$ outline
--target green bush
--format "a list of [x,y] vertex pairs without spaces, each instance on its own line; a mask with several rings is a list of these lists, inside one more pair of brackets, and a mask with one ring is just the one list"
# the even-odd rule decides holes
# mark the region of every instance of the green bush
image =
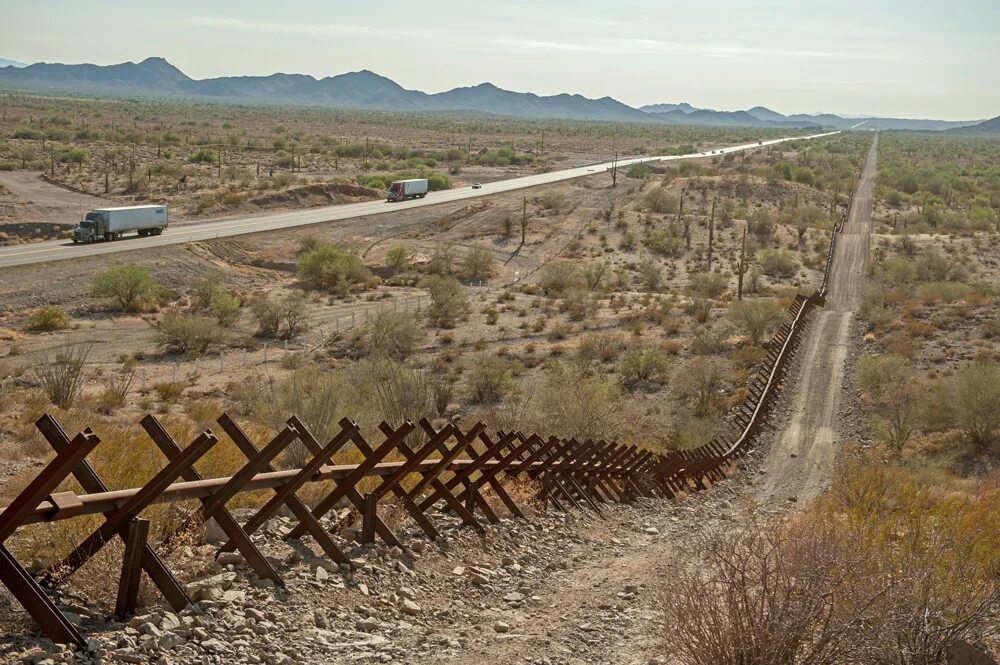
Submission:
[[768,333],[776,327],[783,317],[783,309],[779,303],[771,301],[742,300],[732,304],[728,311],[729,317],[746,336],[750,344],[755,346],[760,344]]
[[679,201],[678,197],[670,193],[666,187],[660,186],[650,191],[644,196],[643,201],[644,207],[649,211],[660,214],[672,214],[677,212],[679,205]]
[[689,287],[691,292],[699,296],[707,298],[715,299],[722,295],[726,290],[728,286],[728,279],[724,274],[714,273],[697,273],[690,276],[689,283]]
[[513,373],[509,363],[501,357],[494,355],[482,355],[474,361],[468,375],[468,384],[471,401],[479,403],[490,403],[497,402],[513,389]]
[[303,254],[299,260],[299,277],[315,288],[321,288],[342,295],[347,293],[353,286],[365,283],[372,278],[370,273],[354,250],[330,244],[321,244],[320,246]]
[[467,253],[462,257],[461,264],[461,269],[464,276],[470,279],[478,279],[489,277],[492,273],[494,269],[495,259],[493,253],[487,248],[483,246],[477,245],[469,249]]
[[62,308],[54,306],[46,306],[36,310],[28,317],[27,326],[28,330],[43,331],[50,331],[64,329],[68,327],[70,323],[70,317]]
[[404,359],[416,351],[417,347],[424,337],[424,332],[418,325],[413,315],[409,313],[387,311],[378,313],[362,326],[355,338],[355,343],[369,356],[385,357],[400,360]]
[[542,268],[539,283],[545,294],[551,297],[557,297],[578,284],[579,276],[576,266],[573,262],[566,260],[556,260],[546,263]]
[[200,355],[206,353],[209,348],[222,342],[223,334],[217,322],[213,319],[195,314],[183,313],[176,310],[170,310],[165,312],[161,320],[154,325],[159,344],[166,349],[193,355]]
[[433,325],[440,328],[452,328],[458,319],[464,315],[467,310],[466,295],[463,287],[455,278],[437,275],[427,277],[421,285],[428,290],[430,295],[430,305],[428,309],[428,318]]
[[279,299],[274,299],[265,294],[254,300],[250,306],[252,312],[258,323],[257,335],[262,337],[276,339],[291,339],[296,337],[306,330],[308,317],[307,306],[307,299],[303,294],[293,293]]
[[162,289],[158,282],[148,270],[136,265],[115,266],[100,273],[95,276],[91,290],[91,296],[98,298],[109,298],[115,301],[122,311],[140,311],[144,306],[154,303],[158,298]]
[[657,388],[666,381],[666,371],[669,363],[667,353],[658,347],[648,346],[650,347],[634,347],[625,351],[617,366],[617,372],[623,387],[630,391],[640,388]]
[[190,163],[218,163],[218,153],[214,150],[207,148],[202,148],[189,158]]
[[410,265],[410,252],[405,246],[393,246],[388,249],[385,256],[385,262],[387,266],[397,271],[405,270]]
[[685,249],[685,244],[683,238],[672,228],[658,228],[651,231],[646,238],[644,242],[647,247],[650,251],[662,256],[674,258],[682,255]]
[[789,250],[775,249],[769,249],[758,252],[757,259],[764,273],[769,276],[774,277],[789,277],[794,276],[798,268],[799,263],[795,253]]

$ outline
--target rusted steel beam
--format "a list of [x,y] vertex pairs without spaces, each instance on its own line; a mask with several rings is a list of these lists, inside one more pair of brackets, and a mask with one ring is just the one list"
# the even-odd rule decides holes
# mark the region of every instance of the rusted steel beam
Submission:
[[[403,440],[414,430],[414,425],[408,421],[403,424],[362,462],[345,475],[336,488],[320,501],[312,511],[313,516],[319,519],[335,506],[342,498],[349,498],[359,510],[364,510],[364,501],[355,488],[360,481],[369,475],[384,458],[395,449],[398,442]],[[380,520],[376,520],[376,527],[384,541],[398,546],[399,540]],[[306,532],[306,528],[300,523],[285,539],[299,538]],[[390,475],[397,472],[402,465],[389,465],[394,469]]]
[[178,456],[170,462],[120,508],[105,519],[104,523],[81,543],[55,567],[58,575],[50,573],[45,576],[46,583],[53,584],[71,575],[105,545],[120,529],[131,521],[185,470],[207,452],[218,440],[207,430],[197,437],[195,441]]
[[50,494],[97,445],[100,439],[88,428],[76,436],[68,447],[58,453],[13,501],[0,514],[0,545],[11,535],[12,535],[44,497]]
[[123,557],[122,570],[117,597],[115,615],[121,621],[134,614],[137,606],[139,589],[142,569],[141,564],[142,552],[148,544],[148,538],[150,522],[145,519],[134,519],[129,526],[129,532]]
[[81,647],[86,646],[82,636],[1,542],[0,543],[0,580],[29,614],[39,627],[53,643],[74,644]]
[[[176,611],[180,611],[190,604],[190,600],[180,583],[169,570],[151,546],[147,543],[143,547],[141,561],[142,567],[170,605]],[[57,453],[72,445],[72,441],[54,418],[47,414],[36,420],[36,427]],[[90,493],[108,492],[108,487],[87,461],[83,460],[74,467],[72,474],[80,484],[84,491]],[[85,503],[77,496],[74,503],[79,505],[79,515],[84,513]],[[127,541],[128,529],[122,529],[117,533],[123,541]],[[64,519],[66,514],[58,509],[52,519]],[[104,513],[104,517],[110,517],[112,510]],[[53,501],[57,506],[59,502]]]
[[[297,475],[286,484],[276,489],[274,496],[250,518],[244,527],[245,532],[252,534],[264,524],[284,503],[331,559],[343,564],[351,565],[349,557],[341,550],[307,507],[295,494],[300,487],[313,479],[319,471],[349,440],[358,429],[358,424],[344,418],[340,423],[342,429],[325,447],[321,447],[307,428],[298,418],[293,416],[288,422],[297,431],[300,440],[313,456],[312,460],[301,469]],[[256,448],[243,431],[226,413],[217,420],[224,430],[245,453]],[[222,547],[220,551],[231,551],[236,545],[231,541]]]
[[[277,586],[283,585],[280,575],[242,529],[236,519],[224,508],[214,510],[213,516],[219,526],[232,542],[236,544],[247,563],[260,578],[273,580]],[[139,423],[168,460],[175,460],[183,451],[154,416],[148,414]],[[183,471],[182,477],[189,481],[205,483],[201,475],[192,465]],[[198,498],[204,508],[214,494],[226,486],[225,482],[211,493]]]

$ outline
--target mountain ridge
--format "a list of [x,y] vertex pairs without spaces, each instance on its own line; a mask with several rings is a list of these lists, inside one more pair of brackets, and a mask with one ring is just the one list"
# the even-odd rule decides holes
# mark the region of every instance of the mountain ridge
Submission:
[[[607,95],[596,100],[568,92],[549,96],[506,90],[488,82],[432,93],[408,89],[393,80],[366,69],[317,79],[311,75],[279,73],[263,76],[241,76],[194,79],[163,58],[153,56],[137,62],[126,62],[112,65],[37,63],[20,67],[12,66],[0,67],[0,88],[41,92],[61,92],[118,96],[179,97],[241,103],[307,105],[362,110],[429,112],[457,111],[480,112],[514,117],[759,127],[815,129],[822,127],[846,129],[861,122],[874,121],[840,117],[833,114],[802,114],[784,115],[762,106],[734,112],[698,108],[688,103],[647,105],[637,109]],[[883,129],[945,129],[975,125],[979,122],[891,119],[876,119]]]

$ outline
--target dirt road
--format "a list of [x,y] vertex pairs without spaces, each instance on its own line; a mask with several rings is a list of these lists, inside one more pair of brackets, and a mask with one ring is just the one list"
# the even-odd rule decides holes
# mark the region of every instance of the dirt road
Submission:
[[51,184],[41,178],[42,173],[35,171],[13,171],[0,174],[0,184],[16,197],[16,201],[9,205],[11,220],[19,222],[39,222],[65,224],[75,223],[81,219],[83,213],[93,208],[122,205],[111,200],[83,194]]
[[838,442],[835,422],[843,383],[852,323],[860,301],[864,270],[869,253],[873,189],[876,177],[877,136],[870,150],[845,228],[836,248],[826,306],[816,314],[811,330],[800,351],[801,372],[792,405],[792,415],[773,445],[765,462],[766,476],[756,489],[760,499],[789,499],[807,500],[815,497],[828,486]]

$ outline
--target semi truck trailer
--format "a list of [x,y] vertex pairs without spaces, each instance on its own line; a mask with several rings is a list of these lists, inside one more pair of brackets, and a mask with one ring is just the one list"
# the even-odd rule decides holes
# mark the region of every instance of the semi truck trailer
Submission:
[[166,207],[161,205],[144,205],[138,206],[120,207],[90,210],[74,229],[72,239],[74,243],[89,243],[101,240],[113,241],[120,238],[126,233],[137,232],[139,236],[160,235],[168,225],[168,216]]
[[392,182],[387,193],[387,202],[401,201],[413,198],[423,198],[428,192],[428,179],[409,179]]

